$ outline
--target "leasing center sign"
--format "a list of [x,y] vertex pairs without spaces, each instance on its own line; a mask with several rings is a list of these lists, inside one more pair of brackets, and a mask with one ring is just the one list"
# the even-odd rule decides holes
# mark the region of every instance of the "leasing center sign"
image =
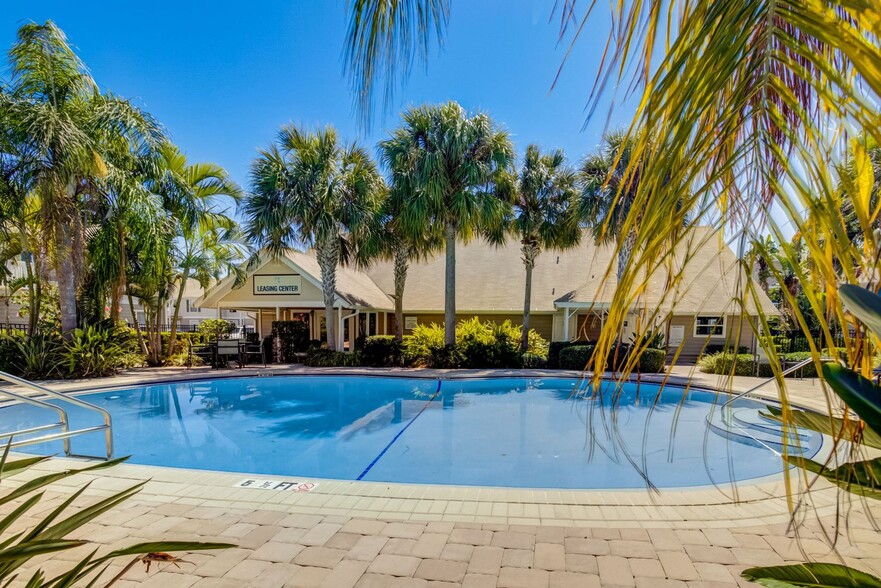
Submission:
[[296,274],[290,274],[286,275],[253,275],[253,291],[254,295],[299,295],[301,292],[301,286],[302,280],[300,275]]

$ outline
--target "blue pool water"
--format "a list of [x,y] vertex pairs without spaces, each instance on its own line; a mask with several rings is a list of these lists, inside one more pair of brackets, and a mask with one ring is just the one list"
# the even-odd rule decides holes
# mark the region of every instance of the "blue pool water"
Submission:
[[[593,399],[586,398],[577,379],[537,379],[439,380],[366,377],[280,376],[181,382],[87,394],[80,397],[109,410],[113,416],[116,455],[131,455],[132,463],[249,473],[393,482],[549,488],[644,488],[644,474],[657,487],[693,486],[755,478],[782,472],[781,435],[774,422],[760,417],[761,404],[744,398],[734,402],[733,418],[721,418],[719,406],[729,397],[699,390],[684,395],[682,388],[628,384],[617,394],[612,383]],[[27,405],[15,405],[0,409],[0,429],[6,431],[52,422],[54,413]],[[102,433],[73,438],[73,453],[99,455],[104,452]],[[806,430],[791,434],[807,456],[819,450],[821,436]],[[72,427],[99,424],[96,415],[71,407]],[[23,448],[34,453],[61,453],[61,442]]]

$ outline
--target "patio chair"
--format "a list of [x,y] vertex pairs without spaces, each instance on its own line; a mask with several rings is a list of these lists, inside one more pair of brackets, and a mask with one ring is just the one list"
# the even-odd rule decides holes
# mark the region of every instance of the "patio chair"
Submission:
[[260,341],[253,343],[249,343],[244,346],[242,353],[244,362],[249,363],[250,358],[257,356],[263,364],[263,367],[267,367],[266,354],[266,350],[264,345]]
[[203,363],[206,363],[216,368],[216,361],[215,348],[213,344],[204,345],[204,344],[197,345],[191,340],[189,340],[187,366],[188,370],[193,364],[193,358],[197,357],[202,360]]
[[218,367],[224,364],[228,364],[230,358],[233,356],[241,369],[243,366],[243,360],[241,347],[239,340],[218,340],[216,343],[216,354]]

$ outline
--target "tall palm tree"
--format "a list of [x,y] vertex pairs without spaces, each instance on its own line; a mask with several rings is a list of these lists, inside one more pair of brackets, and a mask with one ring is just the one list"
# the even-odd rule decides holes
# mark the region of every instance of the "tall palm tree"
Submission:
[[96,183],[108,174],[108,165],[103,155],[108,144],[122,142],[130,144],[156,143],[162,135],[154,120],[125,100],[101,92],[83,64],[70,47],[63,32],[51,20],[42,25],[31,23],[22,26],[9,55],[9,91],[0,96],[5,122],[17,130],[23,142],[22,150],[30,153],[36,189],[42,202],[44,238],[52,246],[62,314],[62,331],[68,333],[77,326],[77,289],[83,275],[82,259],[85,249],[84,225],[80,210],[84,201],[101,199],[102,194]]
[[206,289],[213,280],[227,273],[240,273],[237,263],[245,257],[245,251],[235,221],[225,213],[227,198],[236,204],[242,197],[241,189],[221,166],[211,163],[190,163],[182,152],[173,144],[167,143],[160,148],[156,169],[146,184],[149,191],[158,195],[163,207],[175,221],[177,233],[172,250],[172,262],[176,269],[171,288],[176,289],[166,358],[174,354],[178,319],[187,281],[193,277]]
[[337,348],[333,311],[336,292],[336,268],[349,259],[353,241],[363,240],[361,233],[371,230],[384,196],[383,182],[374,162],[364,149],[354,144],[342,144],[335,129],[330,126],[313,133],[289,124],[282,128],[275,143],[262,151],[251,167],[251,193],[244,199],[245,235],[260,255],[261,250],[273,256],[278,256],[298,245],[315,248],[320,269],[324,300],[328,347]]
[[360,257],[365,258],[368,264],[375,256],[391,260],[393,264],[393,271],[395,314],[395,336],[398,341],[402,341],[404,332],[403,301],[408,270],[411,262],[427,259],[437,253],[443,246],[443,233],[440,226],[431,223],[415,222],[412,216],[406,215],[408,201],[414,191],[410,169],[401,165],[406,162],[393,160],[395,152],[381,149],[383,162],[390,171],[391,179],[388,194],[380,213],[378,230],[372,231],[372,244],[360,247]]
[[631,257],[636,235],[636,227],[626,224],[633,205],[634,195],[638,187],[639,173],[627,173],[631,166],[634,142],[624,131],[614,131],[605,135],[602,144],[584,159],[580,171],[583,193],[581,215],[593,231],[597,244],[614,243],[618,252],[617,277],[621,277]]
[[528,145],[521,169],[515,180],[513,197],[514,215],[510,230],[520,239],[522,258],[526,272],[521,348],[527,351],[531,307],[532,275],[537,256],[545,249],[567,249],[578,244],[581,236],[580,215],[580,193],[576,174],[566,163],[564,152],[560,149],[543,155],[537,145]]
[[177,325],[187,281],[194,278],[204,290],[225,275],[233,274],[240,275],[243,271],[239,263],[246,257],[245,248],[241,245],[234,221],[230,220],[225,226],[208,224],[200,225],[195,228],[182,230],[176,240],[173,254],[176,267],[176,272],[172,281],[176,291],[171,322],[171,332],[165,357],[170,358],[175,352]]
[[492,229],[503,222],[510,208],[509,203],[496,195],[495,182],[510,167],[513,157],[513,148],[507,133],[497,127],[490,117],[481,113],[470,116],[454,101],[442,105],[424,106],[409,109],[402,116],[403,124],[387,139],[379,143],[389,167],[405,171],[411,191],[404,204],[401,214],[402,222],[409,227],[434,226],[443,227],[446,263],[445,270],[445,343],[450,345],[455,343],[456,299],[455,266],[457,240],[469,241],[477,232],[491,238],[498,233]]

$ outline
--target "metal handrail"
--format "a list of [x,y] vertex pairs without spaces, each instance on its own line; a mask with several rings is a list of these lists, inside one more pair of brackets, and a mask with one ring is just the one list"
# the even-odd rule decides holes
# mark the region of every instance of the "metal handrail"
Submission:
[[[721,407],[722,410],[726,409],[735,401],[754,392],[775,381],[776,381],[777,376],[773,376],[743,392],[729,398]],[[814,362],[814,358],[809,358],[798,363],[782,371],[779,375],[781,377],[789,374]],[[831,358],[820,358],[819,363],[826,363],[836,361]]]
[[[56,398],[82,408],[96,412],[103,416],[104,423],[105,439],[107,459],[111,459],[113,454],[112,417],[106,409],[69,395],[63,394],[19,377],[0,371],[0,379],[15,384],[51,397]],[[69,436],[59,437],[65,440],[65,454],[70,456]],[[43,403],[64,413],[62,422],[67,423],[66,410],[47,403]],[[18,396],[20,400],[23,395],[18,395],[4,389],[3,392],[11,396]],[[79,432],[91,432],[102,428],[81,429]],[[23,396],[36,403],[40,403],[40,400]],[[65,429],[65,433],[71,434],[69,430]]]
[[[59,416],[59,422],[48,425],[41,426],[0,434],[3,439],[17,435],[22,435],[58,427],[61,427],[63,432],[69,431],[68,415],[65,410],[58,406],[33,398],[4,389],[0,389],[0,394],[4,394],[21,402],[53,410],[57,412]],[[64,449],[66,456],[71,453],[69,439],[64,438]]]

